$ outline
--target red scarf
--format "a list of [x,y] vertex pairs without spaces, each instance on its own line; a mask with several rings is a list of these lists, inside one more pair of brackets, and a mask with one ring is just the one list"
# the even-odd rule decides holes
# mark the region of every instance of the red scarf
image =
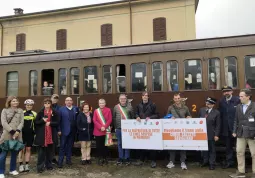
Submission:
[[[45,124],[45,146],[46,148],[49,144],[53,144],[52,135],[52,130],[51,126],[46,126]],[[47,122],[51,122],[51,120],[52,110],[50,109],[48,113],[46,112],[48,111],[44,110],[44,116],[48,116]]]

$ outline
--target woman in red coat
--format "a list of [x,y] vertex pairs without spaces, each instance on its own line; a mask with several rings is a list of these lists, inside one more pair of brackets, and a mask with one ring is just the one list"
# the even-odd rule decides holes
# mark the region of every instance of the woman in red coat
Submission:
[[98,163],[99,165],[108,164],[108,162],[106,158],[107,154],[107,146],[113,145],[112,144],[112,142],[110,125],[112,121],[112,114],[110,108],[105,107],[106,103],[107,102],[103,99],[99,99],[99,108],[94,111],[93,120],[94,125],[94,129],[93,133],[96,139],[96,145],[98,157]]

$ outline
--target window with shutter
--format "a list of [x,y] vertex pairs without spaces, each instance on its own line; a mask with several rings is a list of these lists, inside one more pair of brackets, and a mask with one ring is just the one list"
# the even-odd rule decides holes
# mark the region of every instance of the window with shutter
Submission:
[[67,30],[65,29],[59,29],[58,31],[57,29],[56,36],[56,49],[59,50],[63,50],[67,48]]
[[105,46],[112,45],[112,24],[105,24],[101,25],[101,46]]
[[26,46],[26,34],[22,33],[23,34],[17,34],[16,37],[16,51],[24,51]]
[[166,30],[166,18],[162,17],[158,18],[153,19],[153,31],[154,41],[158,41],[165,40],[167,39]]

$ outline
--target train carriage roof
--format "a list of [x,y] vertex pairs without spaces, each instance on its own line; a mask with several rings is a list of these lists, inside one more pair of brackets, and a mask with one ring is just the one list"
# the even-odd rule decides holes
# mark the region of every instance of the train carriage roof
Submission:
[[0,57],[0,64],[4,65],[6,64],[29,63],[43,62],[54,61],[59,61],[77,59],[101,58],[104,57],[121,56],[143,54],[156,53],[176,51],[199,50],[216,48],[220,48],[241,46],[254,45],[255,43],[255,35],[245,35],[243,36],[237,36],[217,38],[203,39],[183,41],[169,42],[154,43],[146,44],[110,47],[98,48],[79,50],[62,51],[52,52],[47,52],[39,54],[29,54],[10,56],[4,56]]

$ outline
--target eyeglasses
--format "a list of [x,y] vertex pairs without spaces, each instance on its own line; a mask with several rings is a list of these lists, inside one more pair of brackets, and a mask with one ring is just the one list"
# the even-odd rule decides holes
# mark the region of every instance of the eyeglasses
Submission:
[[59,97],[53,97],[53,99],[59,99]]

